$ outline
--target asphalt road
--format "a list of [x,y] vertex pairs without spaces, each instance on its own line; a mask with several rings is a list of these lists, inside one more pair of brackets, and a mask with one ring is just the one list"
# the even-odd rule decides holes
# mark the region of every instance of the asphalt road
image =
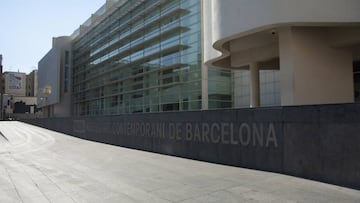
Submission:
[[303,179],[278,174],[245,169],[195,161],[118,147],[87,141],[19,122],[0,122],[0,202],[95,202],[207,202],[339,202],[360,202],[360,191]]

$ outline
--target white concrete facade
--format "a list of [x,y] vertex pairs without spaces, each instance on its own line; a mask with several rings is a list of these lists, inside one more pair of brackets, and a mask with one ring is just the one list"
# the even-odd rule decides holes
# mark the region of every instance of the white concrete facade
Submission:
[[[204,62],[209,65],[225,68],[250,70],[249,80],[250,92],[250,106],[255,107],[260,103],[260,93],[257,69],[262,70],[279,70],[281,105],[292,105],[342,103],[354,102],[353,61],[359,60],[360,28],[360,0],[305,0],[301,1],[293,0],[229,0],[225,1],[219,0],[208,0],[203,2],[204,24]],[[242,88],[234,87],[235,91]]]
[[[37,93],[38,107],[41,108],[45,117],[65,117],[71,115],[71,97],[70,84],[67,84],[69,91],[64,91],[65,82],[64,78],[65,72],[65,53],[68,52],[68,57],[70,57],[71,43],[71,37],[65,36],[63,37],[53,38],[53,45],[51,50],[39,61],[38,68],[38,88]],[[67,77],[71,77],[70,74],[71,71],[68,70]],[[70,67],[70,61],[68,65]]]

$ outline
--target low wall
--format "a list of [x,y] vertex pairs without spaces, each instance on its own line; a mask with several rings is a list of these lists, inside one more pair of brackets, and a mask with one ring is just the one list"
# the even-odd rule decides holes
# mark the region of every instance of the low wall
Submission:
[[39,119],[25,120],[25,122],[86,139],[126,147],[193,159],[286,174],[354,188],[360,189],[360,104],[341,104],[339,105],[326,105],[268,108],[216,110],[189,112],[155,113],[111,116]]

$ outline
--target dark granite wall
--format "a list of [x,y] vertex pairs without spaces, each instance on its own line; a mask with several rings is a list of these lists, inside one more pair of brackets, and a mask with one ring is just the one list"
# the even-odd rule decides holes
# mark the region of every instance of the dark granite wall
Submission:
[[41,119],[23,120],[25,122],[72,135],[81,138],[126,147],[193,159],[286,174],[359,189],[360,189],[360,104],[341,104],[337,105],[327,105],[242,109],[216,110],[188,112],[154,113],[113,116]]

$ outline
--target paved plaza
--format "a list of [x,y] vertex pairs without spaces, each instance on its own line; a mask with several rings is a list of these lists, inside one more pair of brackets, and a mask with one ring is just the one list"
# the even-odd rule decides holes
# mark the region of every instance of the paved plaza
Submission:
[[303,179],[279,174],[213,164],[129,149],[83,140],[59,133],[22,123],[13,121],[14,122],[0,122],[0,202],[95,202],[153,202],[157,203],[168,202],[201,202],[295,202],[349,202],[360,203],[360,191]]

